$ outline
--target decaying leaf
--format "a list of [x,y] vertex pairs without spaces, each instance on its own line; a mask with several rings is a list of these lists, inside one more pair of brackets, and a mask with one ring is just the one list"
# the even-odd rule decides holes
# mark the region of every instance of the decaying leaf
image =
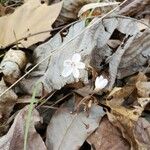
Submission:
[[[150,99],[148,95],[146,90],[144,94],[141,92],[142,91],[138,86],[137,88],[138,83],[147,83],[147,78],[143,73],[139,73],[138,75],[134,77],[129,79],[128,83],[123,88],[116,90],[116,88],[114,89],[115,91],[111,93],[108,97],[108,98],[107,102],[106,100],[107,106],[109,106],[111,110],[111,115],[109,112],[108,114],[109,120],[116,126],[120,129],[124,138],[126,138],[131,145],[132,149],[138,149],[140,150],[140,144],[137,142],[133,132],[137,122],[142,114],[146,106],[146,105],[150,103]],[[140,92],[139,89],[141,90]],[[138,97],[140,96],[141,98]]]
[[128,0],[121,8],[119,13],[122,15],[124,15],[133,16],[137,14],[142,13],[142,12],[146,6],[150,5],[150,1],[148,0]]
[[5,14],[13,13],[14,12],[13,8],[9,7],[6,7],[1,4],[0,5],[0,17],[7,15]]
[[[13,90],[9,90],[9,91],[4,94],[4,95],[0,97],[0,125],[1,125],[8,119],[11,112],[12,112],[13,108],[17,101],[17,96],[14,92]],[[2,93],[8,88],[3,80],[1,80],[0,83],[0,93]],[[0,131],[0,133],[2,132],[4,131]]]
[[[25,123],[28,111],[28,106],[27,106],[21,110],[17,115],[15,118],[14,122],[9,130],[7,134],[0,138],[0,149],[7,150],[23,150],[24,140],[24,133]],[[32,118],[31,119],[32,121],[30,125],[29,132],[28,141],[27,146],[28,150],[45,150],[47,149],[42,139],[38,133],[36,132],[35,127],[34,127],[36,123],[40,121],[40,118],[38,113],[35,109],[32,114]]]
[[136,83],[136,88],[137,86],[138,93],[140,97],[150,97],[150,82],[142,82],[140,81]]
[[6,82],[10,84],[12,84],[18,79],[19,79],[20,76],[21,78],[21,72],[25,67],[27,63],[27,59],[26,55],[23,51],[19,50],[16,50],[10,49],[5,55],[2,61],[1,60],[0,68],[0,72],[3,73],[4,76],[3,77],[5,81]]
[[47,137],[46,141],[48,149],[59,150],[59,149],[64,150],[70,150],[70,148],[73,150],[79,149],[79,148],[84,142],[89,135],[97,128],[102,117],[105,114],[102,108],[103,107],[101,107],[97,105],[92,105],[91,110],[90,108],[89,113],[87,116],[87,112],[76,112],[72,113],[74,110],[74,103],[71,99],[67,104],[58,109],[56,112],[53,116],[48,126],[47,131]]
[[140,117],[136,124],[135,123],[134,132],[135,140],[136,140],[139,146],[139,149],[144,149],[146,150],[150,149],[150,122],[144,118]]
[[[37,68],[36,70],[31,73],[29,78],[26,79],[21,82],[21,86],[24,92],[30,93],[33,86],[37,81],[42,82],[44,86],[44,90],[49,92],[55,89],[59,89],[67,84],[73,83],[77,80],[71,76],[65,78],[61,76],[63,68],[63,64],[66,59],[71,59],[74,53],[80,53],[81,55],[82,62],[84,61],[88,67],[91,61],[92,66],[100,71],[103,69],[103,63],[109,63],[109,74],[110,78],[109,85],[111,87],[113,86],[118,74],[120,78],[125,75],[127,76],[132,74],[138,72],[141,68],[147,61],[150,49],[149,48],[148,43],[150,35],[148,30],[143,33],[138,30],[136,22],[131,19],[127,19],[117,18],[113,18],[107,18],[102,21],[97,18],[86,28],[84,21],[79,22],[71,26],[66,36],[62,37],[60,33],[57,34],[50,40],[48,42],[41,45],[34,51],[34,64],[38,63],[45,59]],[[121,44],[113,54],[113,50],[106,44],[116,30],[120,32],[125,35]],[[80,80],[87,83],[88,77],[87,70],[81,70],[79,75]],[[130,64],[133,68],[126,73],[124,70],[130,68]],[[94,55],[91,56],[91,53],[95,51]],[[132,64],[133,60],[136,65]],[[140,43],[138,39],[142,39]],[[127,58],[127,54],[130,56]]]
[[[147,78],[143,73],[139,73],[138,75],[130,79],[126,86],[122,87],[124,88],[119,88],[117,91],[115,87],[110,94],[109,93],[108,100],[106,102],[109,107],[111,108],[112,112],[113,113],[114,113],[132,120],[133,121],[137,121],[140,116],[142,113],[147,103],[148,104],[150,102],[150,98],[147,97],[139,98],[136,92],[136,84],[139,82],[146,81],[147,79]],[[147,101],[145,100],[146,98],[147,100]]]
[[[28,37],[28,36],[36,33],[41,32],[52,29],[52,27],[51,26],[58,16],[60,12],[62,6],[62,2],[49,6],[48,6],[45,4],[41,4],[39,0],[30,0],[28,1],[18,8],[16,10],[13,14],[6,16],[0,18],[0,47],[3,48],[9,45],[22,38]],[[27,38],[26,40],[22,40],[21,43],[24,47],[28,47],[35,43],[45,40],[46,38],[50,36],[49,32],[47,32],[31,37]]]
[[[122,58],[121,59],[121,63],[119,65],[118,71],[118,75],[117,75],[119,79],[121,79],[130,75],[134,74],[134,73],[147,70],[148,73],[150,71],[148,67],[148,63],[150,51],[149,45],[150,35],[150,30],[146,30],[142,33],[139,33],[139,34],[132,42],[129,47],[128,46]],[[147,66],[144,66],[145,65]]]
[[[111,2],[105,3],[101,2],[99,3],[93,3],[87,4],[82,7],[78,13],[78,17],[79,17],[84,13],[89,10],[94,9],[100,7],[102,10],[103,6],[106,13],[110,11],[111,7],[112,9],[114,5],[115,7],[120,3],[118,2]],[[101,9],[101,14],[104,13],[103,9],[102,11]]]
[[94,150],[95,147],[95,150],[110,150],[108,149],[117,150],[130,150],[130,146],[128,142],[124,139],[120,131],[111,123],[109,121],[106,116],[105,118],[104,116],[104,119],[103,117],[100,123],[100,125],[96,131],[88,137],[87,141],[89,142],[87,143],[90,143]]
[[[61,12],[58,18],[57,19],[56,26],[62,25],[67,23],[73,20],[77,19],[77,17],[78,13],[82,6],[91,2],[97,2],[97,0],[63,0],[63,4]],[[58,1],[56,0],[55,0],[56,2]]]
[[[87,4],[94,3],[98,2],[96,1],[98,0],[63,0],[63,5],[62,10],[56,22],[56,26],[68,23],[69,22],[77,19],[78,15],[78,13],[83,6]],[[102,2],[104,3],[117,2],[114,0],[101,0],[100,4]],[[103,11],[104,14],[104,10],[106,10],[106,9],[102,9]],[[56,0],[55,0],[56,2],[58,1]]]

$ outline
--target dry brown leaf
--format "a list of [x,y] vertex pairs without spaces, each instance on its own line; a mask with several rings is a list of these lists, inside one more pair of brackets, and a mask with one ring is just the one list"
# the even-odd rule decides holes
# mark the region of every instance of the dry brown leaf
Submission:
[[150,72],[150,68],[149,68],[147,63],[149,59],[150,48],[149,47],[150,34],[150,30],[148,29],[143,32],[139,33],[140,35],[137,36],[127,48],[125,53],[124,54],[122,58],[121,56],[121,61],[119,65],[117,77],[119,78],[117,79],[121,79],[128,76],[133,74],[137,72],[138,69],[138,72],[145,71]]
[[47,137],[46,141],[48,149],[51,150],[71,150],[77,150],[84,142],[89,135],[97,128],[102,117],[105,113],[102,108],[102,107],[93,104],[89,111],[89,115],[88,112],[86,112],[80,111],[82,112],[74,112],[73,114],[75,104],[73,100],[69,100],[69,101],[56,111],[51,120],[48,126],[47,131]]
[[148,0],[128,0],[121,8],[119,12],[119,14],[124,15],[133,16],[137,14],[138,13],[142,12],[144,8],[150,4],[150,1]]
[[[17,96],[14,92],[13,90],[9,90],[9,91],[4,94],[4,95],[0,97],[0,125],[1,125],[8,119],[11,112],[12,112],[13,108],[17,101]],[[4,92],[8,87],[6,85],[2,79],[0,82],[0,93]],[[2,132],[1,130],[0,133]]]
[[[62,10],[57,20],[55,25],[58,26],[65,24],[73,20],[76,20],[77,18],[78,12],[81,8],[82,6],[88,3],[92,2],[96,2],[98,0],[63,0],[63,5]],[[57,0],[53,0],[56,1],[57,3]]]
[[[28,37],[29,35],[48,30],[52,29],[51,25],[52,25],[58,16],[60,12],[62,6],[62,2],[49,6],[48,6],[45,4],[41,4],[39,0],[30,0],[18,8],[16,10],[14,13],[8,16],[1,17],[0,20],[0,47],[3,48],[15,42],[15,41],[25,37]],[[28,40],[22,40],[21,43],[24,47],[28,47],[35,43],[45,40],[46,38],[50,36],[50,33],[48,32],[40,34],[36,35],[26,39]]]
[[[105,2],[101,2],[99,3],[93,3],[87,4],[82,7],[78,13],[78,17],[79,17],[84,13],[89,10],[94,9],[99,7],[102,8],[104,7],[104,10],[106,9],[106,12],[109,12],[109,10],[111,7],[112,9],[114,5],[115,7],[120,3],[118,2],[111,2],[103,3]],[[105,8],[108,7],[110,8],[108,9]]]
[[105,117],[101,120],[100,125],[96,131],[91,135],[90,136],[87,140],[91,145],[91,146],[95,148],[95,150],[130,150],[130,146],[128,142],[123,138],[120,131],[115,126],[114,127],[112,123],[110,123],[107,117]]
[[138,91],[139,96],[142,97],[150,97],[150,82],[142,82],[140,81],[136,83],[136,87]]
[[134,132],[135,139],[139,145],[139,149],[148,150],[150,149],[150,122],[144,118],[140,117],[136,124],[135,123]]
[[[9,130],[7,134],[0,138],[0,149],[3,150],[23,150],[24,140],[24,128],[26,123],[25,123],[28,111],[28,106],[27,106],[21,110],[17,115],[15,118],[14,122]],[[45,150],[47,149],[42,139],[38,133],[36,132],[35,127],[34,127],[36,123],[40,121],[40,117],[38,112],[35,110],[34,109],[32,115],[31,120],[32,120],[30,124],[29,132],[28,137],[28,141],[27,146],[28,150]]]
[[113,93],[108,96],[108,100],[106,102],[108,107],[109,106],[111,109],[111,113],[112,114],[108,113],[108,117],[110,121],[122,131],[122,133],[123,137],[127,139],[130,142],[132,149],[139,150],[140,150],[140,146],[137,142],[134,136],[133,132],[135,125],[139,118],[142,114],[147,104],[150,103],[150,98],[144,96],[147,96],[146,92],[142,95],[145,97],[139,98],[138,95],[137,83],[142,83],[147,81],[147,77],[143,74],[145,73],[139,73],[138,75],[133,77],[129,79],[128,83],[123,88],[119,89],[116,90],[116,88],[110,93]]
[[[96,0],[63,0],[63,5],[62,10],[56,22],[58,23],[54,24],[57,26],[68,23],[69,22],[77,19],[78,13],[79,11],[82,7],[83,6],[90,3],[95,3],[98,1]],[[109,0],[109,2],[117,2],[114,0]],[[108,3],[108,0],[104,0],[101,2],[105,2]],[[53,0],[56,2],[59,0]],[[99,14],[99,11],[98,12]]]
[[[34,54],[34,64],[41,63],[30,75],[31,76],[25,79],[20,82],[21,86],[20,86],[24,92],[31,93],[34,82],[43,82],[44,90],[49,92],[55,89],[61,89],[64,85],[73,83],[77,80],[71,75],[65,79],[62,75],[63,66],[63,62],[67,59],[71,59],[74,53],[80,53],[82,58],[81,61],[85,62],[87,67],[89,66],[90,62],[93,62],[92,68],[98,68],[100,72],[108,62],[110,66],[109,76],[111,76],[109,81],[112,87],[114,83],[117,76],[118,69],[120,62],[125,63],[127,62],[123,58],[123,54],[127,49],[135,38],[136,38],[141,34],[136,26],[136,22],[131,19],[113,18],[105,18],[101,23],[101,19],[95,18],[91,24],[86,28],[84,21],[79,22],[71,26],[66,36],[64,37],[59,33],[57,34],[47,42],[41,45],[35,49]],[[113,51],[107,44],[108,41],[112,36],[116,30],[120,31],[122,34],[126,34],[127,40],[124,44],[119,46],[119,49],[113,53]],[[142,60],[141,54],[141,50],[143,54],[147,50],[149,51],[150,49],[143,47],[145,41],[141,44],[140,42],[139,55],[135,52],[129,60],[131,64],[134,57],[138,57]],[[80,70],[80,80],[87,84],[88,78],[88,74],[87,70]],[[145,60],[138,61],[138,65],[131,70],[135,71],[131,73],[139,71],[141,65],[147,61],[147,57],[148,53],[146,53],[144,59]],[[47,59],[43,62],[39,63],[45,59]],[[122,62],[122,58],[125,61]],[[125,70],[128,67],[124,67]],[[131,49],[129,52],[133,51]],[[42,92],[40,90],[39,94]],[[105,60],[109,59],[110,61]],[[94,51],[94,55],[92,54]],[[120,55],[119,57],[118,52]],[[137,50],[138,49],[132,49]]]
[[[106,101],[107,107],[108,105],[111,109],[113,114],[122,116],[127,118],[132,121],[137,121],[139,117],[142,113],[147,103],[148,104],[150,101],[150,99],[146,97],[140,98],[138,98],[138,96],[136,92],[136,84],[140,82],[142,82],[147,80],[147,78],[143,73],[139,73],[138,75],[133,77],[129,79],[128,83],[122,88],[114,88],[108,96],[107,98],[108,100]],[[127,101],[128,98],[131,101]],[[126,105],[128,106],[125,106]],[[132,108],[129,108],[130,107]]]
[[5,16],[7,14],[15,12],[14,11],[14,9],[10,7],[6,7],[1,4],[0,5],[0,17]]

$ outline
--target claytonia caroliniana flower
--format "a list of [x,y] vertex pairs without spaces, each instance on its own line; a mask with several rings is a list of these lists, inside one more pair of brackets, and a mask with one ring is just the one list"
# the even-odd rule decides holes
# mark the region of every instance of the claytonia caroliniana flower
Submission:
[[62,76],[65,77],[67,77],[71,75],[72,73],[74,77],[74,78],[78,79],[80,74],[79,69],[84,69],[85,68],[85,64],[82,62],[81,61],[81,57],[79,53],[75,53],[72,57],[72,59],[68,59],[64,61],[64,65],[63,63],[64,68],[62,72]]
[[95,90],[100,90],[104,88],[108,83],[108,80],[106,79],[101,75],[102,76],[97,77],[95,81]]

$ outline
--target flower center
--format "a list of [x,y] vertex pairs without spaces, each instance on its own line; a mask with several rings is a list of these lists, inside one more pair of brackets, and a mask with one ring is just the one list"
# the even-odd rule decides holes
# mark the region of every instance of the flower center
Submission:
[[72,62],[71,65],[72,67],[76,67],[76,66],[75,62]]

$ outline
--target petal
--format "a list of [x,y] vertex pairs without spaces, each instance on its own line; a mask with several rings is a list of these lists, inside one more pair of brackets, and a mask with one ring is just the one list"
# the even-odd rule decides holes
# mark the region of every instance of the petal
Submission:
[[70,67],[64,67],[63,71],[62,72],[62,76],[64,77],[68,77],[70,74],[71,76],[71,74],[73,71],[74,70]]
[[98,88],[99,84],[99,77],[97,77],[95,81],[95,88]]
[[84,69],[85,68],[85,64],[82,62],[78,62],[77,64],[76,62],[76,67],[79,69]]
[[104,79],[104,78],[101,74],[99,77],[99,81]]
[[79,53],[75,53],[72,58],[72,61],[75,62],[80,62],[81,58],[81,55]]
[[104,89],[104,86],[105,88],[108,83],[108,80],[107,79],[103,79],[102,84]]
[[99,89],[99,90],[104,88],[108,83],[108,80],[107,79],[103,79],[102,81],[101,77],[97,77],[95,83],[95,89]]
[[68,67],[71,66],[72,62],[72,61],[68,59],[64,61],[63,65],[64,67]]
[[80,74],[78,69],[76,68],[73,69],[73,74],[74,78],[79,78],[79,76]]

